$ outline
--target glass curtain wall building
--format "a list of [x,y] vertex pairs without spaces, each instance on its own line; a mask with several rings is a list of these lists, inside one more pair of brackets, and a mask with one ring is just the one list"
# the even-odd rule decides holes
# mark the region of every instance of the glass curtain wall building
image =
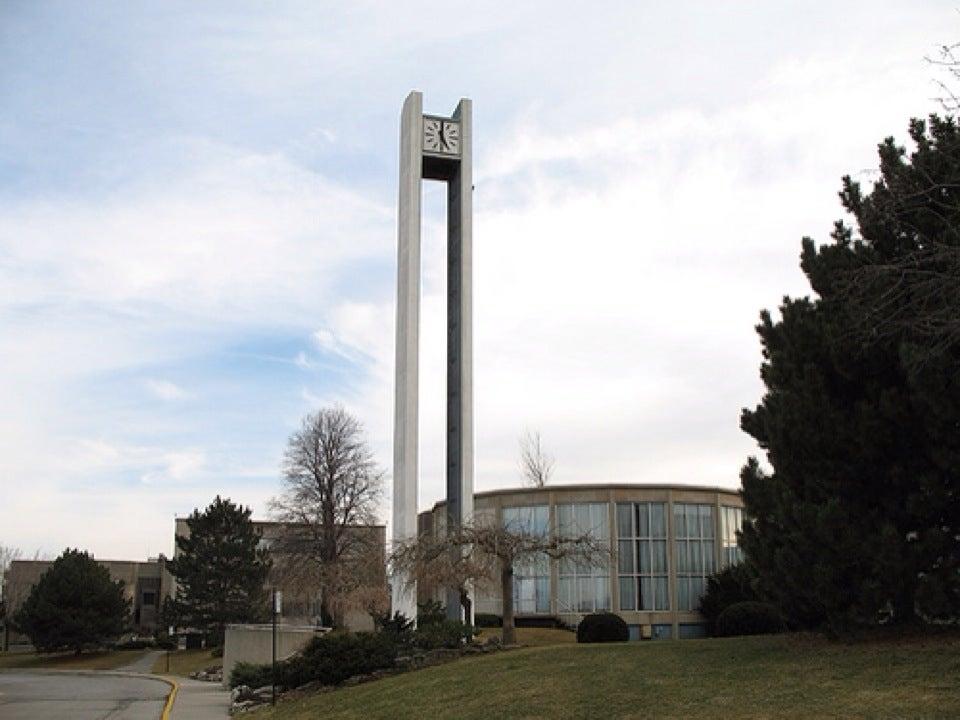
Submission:
[[[522,533],[575,536],[589,533],[610,548],[610,560],[592,565],[542,556],[519,564],[514,570],[514,606],[518,620],[555,617],[574,625],[585,614],[600,611],[616,612],[629,624],[632,639],[702,636],[705,623],[697,608],[709,574],[741,560],[737,534],[743,522],[742,502],[736,490],[685,486],[615,484],[562,486],[500,490],[474,494],[475,516],[485,522],[498,523]],[[477,588],[475,612],[501,614],[502,606],[498,582]],[[420,514],[420,532],[443,532],[445,503],[438,503],[432,510]]]

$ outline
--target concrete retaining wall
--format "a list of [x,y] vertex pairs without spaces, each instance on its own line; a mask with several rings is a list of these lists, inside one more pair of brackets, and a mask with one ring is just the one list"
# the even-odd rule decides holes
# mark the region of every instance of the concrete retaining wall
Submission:
[[[229,686],[230,673],[237,662],[270,663],[272,659],[272,624],[259,624],[257,625],[228,625],[226,630],[223,660],[223,685]],[[319,629],[313,626],[277,625],[277,661],[287,658],[303,647],[314,637],[324,633],[327,629]]]

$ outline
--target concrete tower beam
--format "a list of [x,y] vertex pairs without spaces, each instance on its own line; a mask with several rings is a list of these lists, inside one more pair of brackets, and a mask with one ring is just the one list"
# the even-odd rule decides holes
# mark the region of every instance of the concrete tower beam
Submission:
[[[398,301],[397,312],[394,453],[393,534],[397,541],[407,540],[417,533],[418,435],[421,196],[421,183],[425,179],[447,182],[447,251],[448,259],[446,469],[447,527],[455,527],[473,515],[474,438],[473,434],[472,251],[472,102],[462,98],[451,117],[423,116],[421,92],[411,92],[404,103],[401,119],[398,242]],[[393,577],[393,608],[412,618],[416,615],[416,587],[405,578]],[[452,589],[447,594],[447,617],[461,618],[459,593]]]

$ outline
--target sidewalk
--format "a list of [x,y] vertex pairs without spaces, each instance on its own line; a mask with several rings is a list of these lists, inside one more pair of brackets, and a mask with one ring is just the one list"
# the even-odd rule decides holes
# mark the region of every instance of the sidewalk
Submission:
[[146,652],[146,654],[135,662],[116,668],[119,671],[146,674],[150,674],[155,663],[158,659],[164,655],[163,651],[154,651]]
[[183,678],[176,678],[179,688],[170,716],[171,720],[222,720],[229,717],[230,695],[219,683],[199,681]]

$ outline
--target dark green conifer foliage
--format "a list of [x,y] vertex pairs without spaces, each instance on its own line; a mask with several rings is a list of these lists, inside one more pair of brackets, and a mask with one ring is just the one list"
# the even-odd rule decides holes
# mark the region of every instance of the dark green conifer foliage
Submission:
[[913,120],[909,132],[917,148],[910,156],[890,138],[880,145],[880,176],[869,195],[847,176],[840,194],[843,207],[853,215],[858,232],[838,221],[832,243],[818,248],[805,237],[800,262],[817,298],[784,298],[779,321],[764,310],[757,328],[763,348],[762,378],[767,391],[756,409],[742,411],[741,426],[766,451],[771,474],[752,457],[740,473],[749,521],[742,532],[742,547],[759,574],[761,592],[780,607],[794,626],[828,626],[840,631],[855,625],[960,617],[960,346],[942,331],[933,337],[924,318],[943,320],[960,309],[949,305],[960,279],[949,270],[960,246],[960,134],[954,120],[931,117],[929,123]]
[[178,554],[168,565],[178,584],[177,595],[170,609],[179,627],[198,630],[206,634],[212,643],[222,644],[226,624],[264,621],[268,616],[268,592],[265,585],[270,568],[270,562],[265,549],[258,547],[262,537],[251,522],[251,510],[218,497],[202,512],[195,510],[187,520],[189,536],[177,536],[176,541]]
[[87,552],[67,549],[41,577],[13,618],[16,626],[29,637],[36,649],[41,652],[72,650],[79,655],[84,649],[98,647],[117,639],[124,630],[129,616],[130,604],[124,594],[124,582],[112,580],[107,569],[95,561]]

